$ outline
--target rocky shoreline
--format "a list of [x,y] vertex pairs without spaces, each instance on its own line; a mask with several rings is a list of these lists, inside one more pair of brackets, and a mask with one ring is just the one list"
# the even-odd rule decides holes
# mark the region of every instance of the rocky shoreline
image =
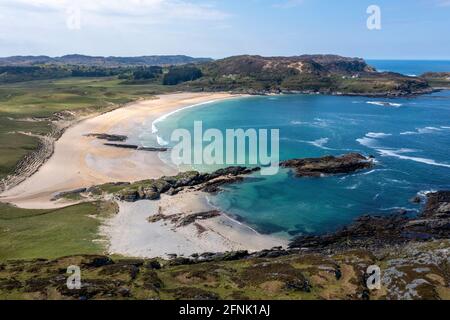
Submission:
[[366,215],[359,218],[352,224],[332,234],[315,236],[301,236],[294,239],[290,244],[290,248],[304,248],[318,251],[332,249],[355,248],[379,248],[388,245],[395,245],[404,244],[411,241],[427,241],[450,238],[450,191],[440,191],[427,194],[426,204],[422,212],[417,217],[408,217],[406,212],[399,212],[386,216]]

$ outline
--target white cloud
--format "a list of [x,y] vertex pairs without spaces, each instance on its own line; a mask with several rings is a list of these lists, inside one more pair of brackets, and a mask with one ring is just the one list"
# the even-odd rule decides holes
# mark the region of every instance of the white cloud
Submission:
[[72,7],[76,7],[85,15],[92,17],[127,17],[135,19],[143,18],[152,19],[159,21],[167,21],[171,19],[192,20],[211,20],[215,21],[227,18],[228,14],[217,9],[209,5],[197,4],[182,0],[14,0],[16,1],[6,0],[6,5],[11,8],[20,6],[29,10],[41,10],[46,9],[50,11],[65,11]]

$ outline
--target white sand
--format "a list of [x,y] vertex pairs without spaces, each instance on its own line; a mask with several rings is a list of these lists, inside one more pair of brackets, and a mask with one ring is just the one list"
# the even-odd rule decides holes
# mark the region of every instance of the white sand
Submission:
[[180,256],[188,256],[195,253],[212,252],[221,252],[241,250],[258,251],[278,246],[287,246],[287,241],[273,237],[259,234],[252,229],[224,215],[206,220],[197,220],[197,224],[206,230],[200,233],[194,224],[181,227],[177,227],[169,221],[148,222],[147,218],[157,213],[160,205],[164,214],[205,212],[212,209],[206,202],[205,196],[201,193],[186,193],[170,197],[164,195],[160,201],[141,201],[133,203],[119,202],[120,212],[103,226],[101,232],[109,241],[108,251],[113,254],[119,254],[136,257],[160,257],[167,258],[167,254],[176,254]]

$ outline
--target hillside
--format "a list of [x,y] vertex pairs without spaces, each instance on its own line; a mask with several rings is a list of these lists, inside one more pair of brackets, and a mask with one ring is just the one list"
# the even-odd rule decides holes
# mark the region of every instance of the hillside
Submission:
[[133,57],[115,57],[89,56],[76,54],[59,57],[39,56],[16,56],[0,58],[0,66],[29,66],[45,64],[56,65],[73,65],[92,66],[111,67],[138,66],[155,66],[178,65],[212,61],[208,58],[195,58],[182,55],[157,55]]
[[244,55],[227,58],[198,65],[203,74],[202,78],[189,85],[193,87],[200,87],[205,90],[235,90],[253,93],[282,92],[312,92],[342,94],[398,96],[425,93],[432,91],[426,80],[419,78],[409,77],[394,73],[378,72],[361,58],[350,58],[333,55],[306,55],[291,57],[268,57]]

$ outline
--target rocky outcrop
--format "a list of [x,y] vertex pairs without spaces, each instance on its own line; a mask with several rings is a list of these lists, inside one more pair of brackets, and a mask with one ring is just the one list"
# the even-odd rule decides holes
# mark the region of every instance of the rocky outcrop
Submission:
[[212,173],[200,173],[196,171],[183,172],[176,176],[172,177],[164,177],[157,179],[148,180],[135,183],[120,191],[116,195],[119,200],[130,202],[141,200],[158,200],[161,194],[174,195],[186,188],[192,188],[191,190],[210,192],[218,192],[221,186],[225,184],[238,182],[242,180],[244,176],[259,170],[259,168],[229,167],[227,168],[218,170]]
[[93,137],[102,140],[104,140],[112,142],[123,142],[127,140],[128,138],[127,136],[121,135],[116,135],[101,133],[92,133],[85,136],[89,137]]
[[148,222],[153,223],[161,221],[168,221],[175,225],[175,227],[181,227],[189,225],[194,223],[198,220],[204,220],[209,219],[220,216],[220,211],[216,210],[209,210],[211,211],[200,212],[196,213],[188,214],[181,213],[177,214],[166,215],[159,212],[155,215],[150,216],[147,220]]
[[371,168],[374,164],[372,158],[368,158],[358,153],[350,153],[338,157],[332,156],[327,156],[319,158],[294,159],[281,162],[280,165],[286,168],[292,168],[298,177],[318,177],[324,175],[350,173],[359,170]]
[[[135,183],[120,191],[116,194],[119,200],[131,202],[142,200],[152,200],[159,199],[160,194],[164,193],[170,195],[174,195],[187,188],[191,190],[208,192],[209,193],[216,193],[221,190],[221,186],[242,181],[245,176],[260,170],[260,168],[250,168],[235,166],[217,170],[212,173],[200,173],[196,171],[183,172],[176,176],[172,177],[163,177],[159,179],[148,180]],[[293,168],[299,177],[307,176],[314,177],[331,174],[348,173],[363,169],[369,168],[373,166],[373,162],[371,158],[367,158],[357,153],[350,153],[339,157],[329,156],[320,158],[296,159],[281,162],[282,167]]]
[[450,236],[450,191],[441,191],[428,194],[425,207],[421,214],[413,218],[407,216],[406,212],[401,212],[385,216],[375,216],[367,215],[359,218],[352,224],[332,234],[317,236],[301,236],[294,239],[290,244],[290,248],[308,248],[318,250],[332,248],[373,247],[381,247],[390,244],[400,244],[412,241],[422,241],[438,239],[448,239]]
[[129,144],[106,143],[105,143],[104,145],[112,147],[120,148],[125,149],[129,149],[141,151],[160,152],[165,152],[169,150],[169,148],[163,147],[143,147],[135,145]]

